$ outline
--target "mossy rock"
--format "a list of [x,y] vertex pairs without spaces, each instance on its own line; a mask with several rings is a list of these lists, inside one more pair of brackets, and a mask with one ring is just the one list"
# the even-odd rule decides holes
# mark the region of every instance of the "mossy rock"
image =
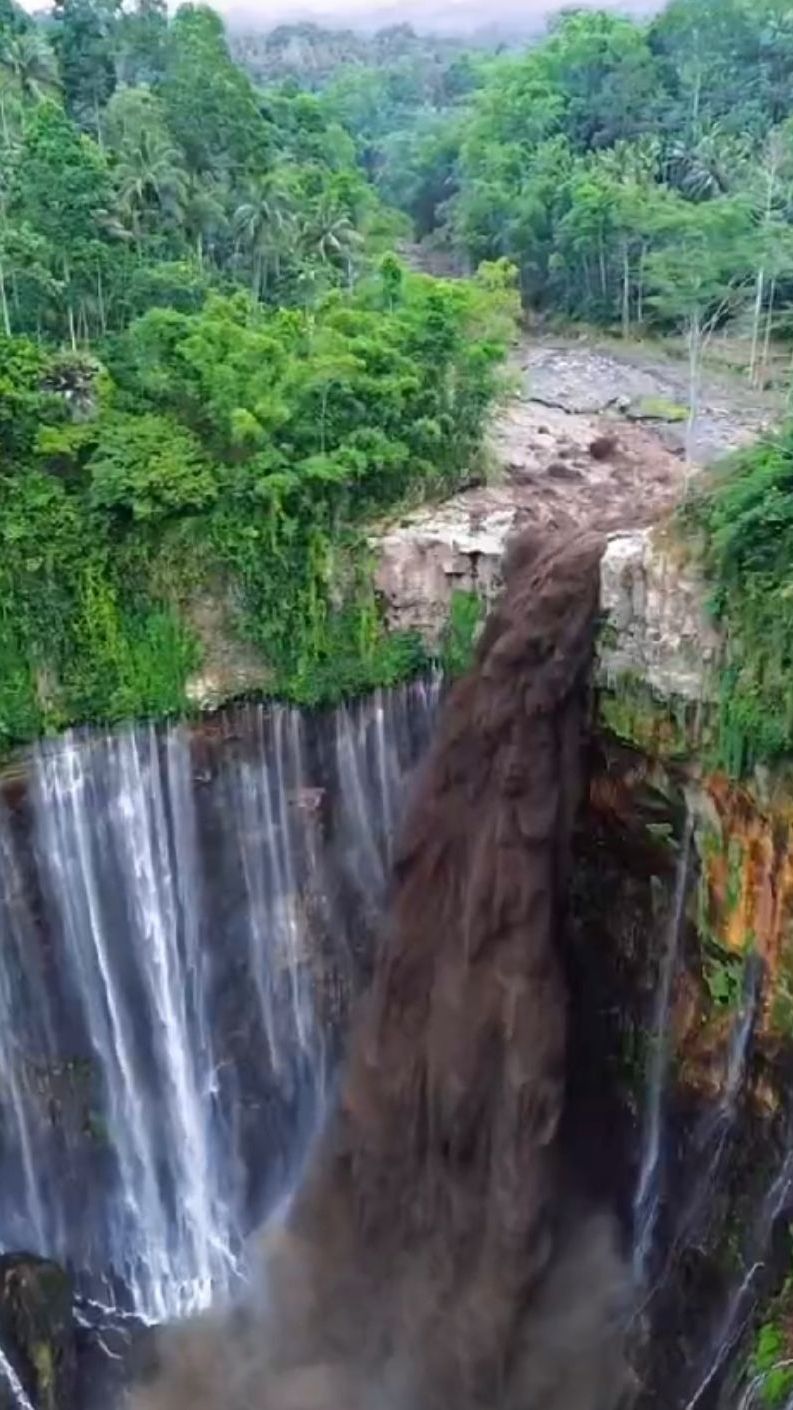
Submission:
[[685,701],[673,702],[659,700],[644,682],[626,674],[608,688],[600,688],[597,697],[598,716],[602,725],[619,739],[654,758],[662,760],[684,760],[696,754],[702,743],[700,714]]
[[627,412],[628,419],[639,421],[658,421],[673,424],[677,424],[687,421],[689,413],[686,407],[659,396],[643,396],[633,400]]
[[74,1410],[76,1385],[76,1345],[73,1315],[73,1288],[68,1274],[55,1263],[28,1254],[11,1254],[0,1257],[0,1340],[33,1404],[40,1410]]

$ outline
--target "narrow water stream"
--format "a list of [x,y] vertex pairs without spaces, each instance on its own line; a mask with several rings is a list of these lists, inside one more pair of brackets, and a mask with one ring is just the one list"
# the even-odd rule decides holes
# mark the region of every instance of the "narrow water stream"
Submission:
[[683,922],[693,833],[692,819],[688,815],[678,860],[672,904],[667,924],[650,1038],[651,1050],[645,1102],[640,1170],[634,1202],[633,1274],[637,1288],[644,1283],[647,1260],[651,1251],[661,1193],[663,1173],[663,1124],[665,1091],[670,1047],[670,1016]]
[[11,1403],[15,1410],[35,1410],[13,1366],[0,1345],[0,1384],[5,1383],[11,1397]]

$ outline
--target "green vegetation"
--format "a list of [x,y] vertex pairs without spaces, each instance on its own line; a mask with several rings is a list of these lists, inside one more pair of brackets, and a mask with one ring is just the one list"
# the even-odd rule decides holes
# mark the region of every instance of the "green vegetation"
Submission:
[[706,741],[704,723],[698,711],[684,701],[671,702],[659,699],[645,682],[628,671],[599,691],[598,708],[600,720],[614,735],[664,760],[682,759],[699,750]]
[[713,584],[712,608],[727,633],[727,660],[723,670],[719,712],[719,759],[730,771],[739,775],[759,761],[778,760],[793,749],[793,430],[789,429],[747,451],[725,464],[686,513],[690,524],[702,536],[705,566]]
[[748,380],[759,386],[774,376],[774,338],[791,338],[793,281],[793,32],[787,0],[672,0],[648,23],[603,10],[570,9],[555,20],[543,42],[494,54],[419,39],[403,26],[367,42],[301,25],[279,30],[259,47],[254,70],[289,77],[315,91],[325,114],[351,134],[360,165],[384,199],[409,215],[415,235],[465,269],[504,257],[517,267],[524,306],[631,335],[677,335],[686,341],[689,369],[688,405],[638,413],[688,421],[687,444],[691,451],[705,352],[715,333],[736,322],[745,336],[742,358]]
[[[739,311],[747,317],[747,373],[761,381],[773,335],[793,328],[793,31],[784,0],[674,0],[648,24],[593,10],[564,13],[539,45],[495,54],[396,27],[367,39],[299,24],[229,46],[220,18],[205,6],[185,4],[170,19],[164,0],[54,0],[52,15],[34,22],[8,1],[0,11],[0,747],[73,721],[184,709],[186,681],[201,661],[189,603],[211,585],[229,603],[235,631],[260,649],[273,690],[307,703],[394,679],[424,659],[417,641],[385,636],[371,584],[367,531],[383,513],[456,487],[477,454],[518,303],[620,329],[684,332],[689,344],[692,417],[708,337]],[[793,724],[786,524],[788,443],[784,436],[751,455],[699,507],[698,528],[731,644],[722,705],[722,753],[734,769],[788,751]],[[464,282],[410,273],[394,251],[412,231],[479,274]],[[673,755],[685,746],[688,720],[655,721],[651,706],[623,688],[607,706],[623,730],[643,719]],[[453,670],[466,660],[477,621],[457,602],[444,649]],[[680,419],[683,407],[641,404],[635,414]]]
[[415,640],[385,638],[373,597],[364,526],[389,506],[453,488],[471,465],[496,382],[498,311],[510,302],[508,271],[485,271],[478,282],[449,284],[410,274],[388,261],[380,272],[359,281],[354,292],[330,294],[310,309],[266,309],[245,293],[210,295],[198,312],[152,309],[107,347],[109,371],[98,373],[86,394],[92,406],[75,419],[61,395],[41,389],[76,370],[60,354],[52,361],[18,337],[0,345],[14,348],[9,400],[26,413],[12,421],[0,484],[0,738],[8,743],[73,719],[111,719],[180,709],[187,673],[197,665],[197,649],[180,610],[194,583],[219,576],[235,582],[240,608],[238,630],[262,648],[276,693],[310,704],[376,683],[390,683],[422,662]]
[[452,677],[464,674],[472,665],[476,640],[486,612],[486,603],[475,591],[454,590],[452,596],[448,621],[441,650],[441,662],[445,673]]
[[627,414],[631,419],[640,420],[655,420],[669,423],[684,422],[688,416],[687,408],[658,396],[646,396],[638,399],[629,409]]
[[203,7],[184,5],[170,22],[160,0],[125,7],[108,0],[57,0],[52,22],[38,27],[12,8],[0,21],[0,748],[81,719],[103,721],[185,709],[187,681],[202,657],[189,612],[194,595],[215,590],[232,604],[232,629],[259,648],[273,693],[310,704],[399,678],[423,665],[424,653],[414,637],[387,637],[373,592],[367,529],[384,512],[455,488],[475,460],[517,308],[513,274],[505,262],[483,266],[475,280],[451,282],[409,272],[390,249],[405,220],[388,210],[356,161],[353,141],[317,98],[292,86],[259,91],[231,58],[219,17]]
[[546,40],[520,53],[451,52],[401,30],[365,53],[345,49],[342,35],[321,75],[307,57],[319,37],[295,26],[290,46],[279,31],[281,61],[302,54],[304,65],[282,70],[320,90],[325,109],[353,135],[362,164],[388,198],[411,215],[417,235],[429,235],[471,265],[505,256],[517,266],[526,304],[623,330],[676,329],[689,336],[694,397],[704,343],[727,316],[746,305],[750,322],[749,374],[760,377],[772,328],[789,300],[793,265],[789,196],[793,156],[793,36],[787,0],[674,0],[648,24],[600,10],[573,9],[554,22]]
[[55,1405],[55,1371],[53,1351],[51,1346],[45,1341],[34,1341],[30,1349],[31,1358],[35,1373],[37,1389],[44,1399],[45,1406]]
[[[789,1334],[781,1321],[769,1320],[758,1329],[747,1369],[748,1378],[757,1388],[757,1402],[771,1410],[784,1405],[793,1389],[793,1367],[791,1363]],[[779,1299],[780,1313],[788,1312],[791,1296],[791,1287],[789,1279]]]
[[716,1007],[733,1012],[737,1011],[740,1007],[743,990],[743,981],[745,962],[745,955],[721,952],[706,955],[703,967],[703,974],[711,1001]]

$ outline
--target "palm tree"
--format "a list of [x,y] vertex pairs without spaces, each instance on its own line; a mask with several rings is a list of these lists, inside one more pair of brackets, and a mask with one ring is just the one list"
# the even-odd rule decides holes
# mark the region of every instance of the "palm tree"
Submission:
[[0,49],[0,68],[24,98],[39,100],[53,95],[59,87],[57,64],[53,50],[43,35],[36,29],[32,27],[7,35]]
[[671,143],[667,155],[667,179],[686,197],[693,200],[708,200],[733,191],[749,168],[752,154],[747,139],[724,131],[717,123],[691,143],[681,140]]
[[251,287],[254,298],[261,299],[266,290],[271,273],[276,280],[280,279],[282,257],[291,244],[294,233],[294,218],[291,206],[291,195],[286,184],[275,174],[257,184],[249,194],[249,199],[238,206],[233,221],[237,247],[249,258],[251,269]]
[[186,234],[193,243],[199,264],[203,264],[207,246],[211,246],[225,230],[228,222],[223,200],[223,193],[220,187],[210,185],[200,177],[192,175],[187,178],[183,207],[183,222]]
[[351,286],[353,281],[355,256],[363,243],[363,238],[347,212],[334,201],[332,197],[323,196],[315,209],[304,223],[302,231],[302,244],[307,255],[316,255],[323,263],[342,267]]
[[163,219],[182,222],[187,190],[185,173],[179,164],[179,152],[157,131],[143,129],[135,142],[125,143],[120,153],[116,171],[118,212],[122,223],[128,222],[132,236],[139,248],[146,217],[155,209]]

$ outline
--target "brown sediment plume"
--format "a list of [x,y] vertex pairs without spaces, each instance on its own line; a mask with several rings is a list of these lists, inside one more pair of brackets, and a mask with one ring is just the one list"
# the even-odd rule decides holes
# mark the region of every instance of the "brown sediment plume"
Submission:
[[286,1410],[611,1410],[623,1390],[620,1330],[625,1284],[610,1219],[588,1208],[562,1150],[558,1131],[564,1105],[568,1009],[561,937],[571,829],[580,794],[581,749],[598,593],[601,541],[587,534],[557,545],[521,538],[509,558],[504,596],[486,623],[472,673],[452,690],[402,832],[375,978],[355,1029],[336,1111],[283,1227],[266,1239],[261,1308],[248,1310],[235,1327],[204,1327],[182,1335],[159,1382],[140,1403],[151,1410],[175,1407]]

